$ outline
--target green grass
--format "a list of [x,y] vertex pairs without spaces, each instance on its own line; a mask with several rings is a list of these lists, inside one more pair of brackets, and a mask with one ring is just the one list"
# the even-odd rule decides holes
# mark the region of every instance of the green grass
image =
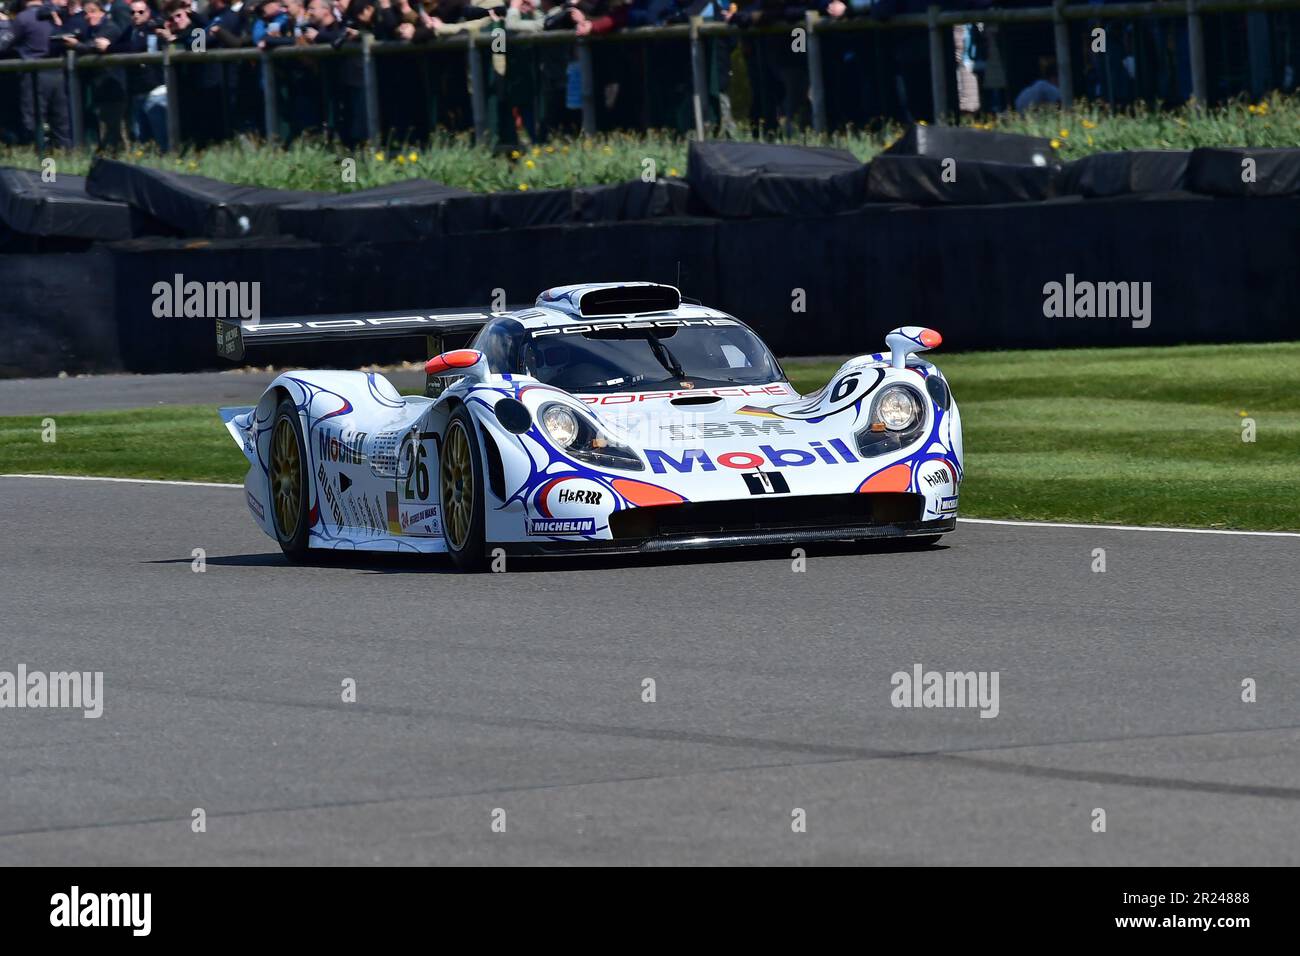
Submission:
[[[1285,344],[976,353],[936,357],[951,381],[963,415],[967,474],[960,507],[966,516],[1269,530],[1300,530],[1300,401],[1300,343]],[[0,418],[0,472],[79,474],[239,482],[245,471],[245,460],[222,426],[213,406],[177,406],[133,411],[58,415],[56,443],[41,442],[42,416]],[[785,365],[795,384],[805,393],[823,385],[836,366],[792,360]],[[1242,413],[1256,421],[1257,442],[1242,442]]]
[[[642,176],[644,160],[652,159],[658,176],[680,176],[686,172],[687,141],[675,132],[653,131],[646,133],[615,133],[496,152],[473,144],[468,134],[441,134],[426,144],[352,151],[312,141],[299,141],[285,150],[250,141],[235,141],[200,152],[167,155],[137,148],[118,157],[147,166],[201,174],[231,182],[268,187],[344,191],[367,188],[418,176],[477,191],[534,189],[621,182]],[[1204,112],[1186,108],[1158,113],[1142,107],[1116,113],[1102,104],[1081,104],[1069,115],[1050,110],[966,120],[971,126],[1054,138],[1064,161],[1100,151],[1146,148],[1190,148],[1198,146],[1295,146],[1300,143],[1300,96],[1274,95],[1258,104],[1236,101]],[[821,138],[807,133],[784,141],[844,147],[865,161],[895,140],[902,129],[890,125],[878,131],[856,131]],[[0,165],[38,168],[39,158],[32,148],[0,147]],[[56,154],[61,172],[84,175],[93,158],[87,151]],[[343,159],[355,160],[355,181],[343,181]]]

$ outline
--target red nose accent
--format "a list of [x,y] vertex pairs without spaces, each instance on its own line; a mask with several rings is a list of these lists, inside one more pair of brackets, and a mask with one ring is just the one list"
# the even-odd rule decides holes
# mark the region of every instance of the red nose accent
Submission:
[[939,332],[931,329],[923,329],[920,334],[919,339],[922,344],[928,348],[935,348],[942,344],[942,337]]
[[472,349],[460,349],[439,354],[426,362],[425,368],[426,374],[435,375],[451,370],[471,367],[479,361],[482,355],[479,351]]

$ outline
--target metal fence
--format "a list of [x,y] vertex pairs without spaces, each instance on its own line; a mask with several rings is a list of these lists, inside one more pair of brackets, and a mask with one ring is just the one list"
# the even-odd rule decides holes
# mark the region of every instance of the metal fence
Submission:
[[1300,0],[1173,0],[1166,2],[1072,5],[1056,0],[1055,5],[1031,8],[946,11],[932,5],[925,14],[900,15],[883,21],[865,17],[833,21],[809,11],[804,22],[742,31],[724,23],[695,19],[688,24],[628,30],[580,38],[568,32],[509,33],[503,53],[493,48],[494,32],[468,32],[420,45],[374,41],[370,35],[337,49],[327,45],[209,50],[204,52],[168,49],[155,53],[100,55],[65,54],[62,58],[0,61],[0,74],[63,70],[67,82],[73,143],[85,144],[83,75],[106,68],[160,66],[167,93],[167,132],[172,146],[182,142],[181,119],[187,109],[177,71],[191,63],[256,64],[261,95],[260,133],[271,141],[282,137],[282,86],[277,74],[293,65],[360,57],[361,65],[354,117],[371,143],[384,139],[378,63],[416,57],[427,72],[430,57],[439,57],[444,70],[452,56],[463,73],[469,115],[451,125],[472,130],[477,142],[498,140],[502,125],[489,108],[489,97],[504,71],[495,64],[517,62],[524,56],[557,49],[574,66],[580,91],[579,127],[584,134],[597,132],[600,92],[594,61],[597,53],[618,56],[621,44],[675,51],[670,59],[689,98],[686,128],[702,138],[715,121],[719,70],[726,71],[718,52],[738,43],[786,43],[794,30],[802,29],[802,70],[806,70],[807,125],[820,134],[833,127],[828,115],[825,43],[864,45],[868,32],[893,43],[902,31],[924,31],[927,42],[929,117],[940,124],[952,121],[951,95],[956,69],[951,36],[953,26],[972,23],[1049,27],[1064,109],[1073,107],[1079,70],[1072,54],[1082,47],[1071,27],[1113,22],[1184,20],[1191,100],[1198,105],[1212,101],[1207,69],[1205,16],[1217,14],[1250,14],[1300,10]]

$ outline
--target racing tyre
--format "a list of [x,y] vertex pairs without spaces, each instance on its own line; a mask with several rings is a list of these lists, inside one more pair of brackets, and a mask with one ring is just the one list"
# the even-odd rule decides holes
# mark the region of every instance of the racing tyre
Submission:
[[306,449],[297,408],[290,399],[286,398],[278,404],[273,421],[270,451],[269,484],[269,495],[276,537],[283,551],[290,560],[301,560],[307,552],[309,536],[307,464]]
[[443,529],[448,551],[455,565],[463,571],[482,571],[487,565],[485,533],[483,468],[472,418],[468,410],[462,405],[451,415],[442,441],[439,458],[439,487]]

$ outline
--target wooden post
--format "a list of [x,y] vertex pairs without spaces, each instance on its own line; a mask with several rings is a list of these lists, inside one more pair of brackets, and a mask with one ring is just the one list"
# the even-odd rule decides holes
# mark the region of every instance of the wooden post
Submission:
[[1053,0],[1053,25],[1059,87],[1063,108],[1068,111],[1072,109],[1074,100],[1072,62],[1069,25],[1063,14],[1065,0]]
[[805,11],[805,21],[808,67],[813,131],[823,135],[827,129],[826,106],[820,43],[816,30],[820,15],[816,10]]
[[577,42],[581,87],[582,119],[582,129],[584,135],[595,135],[597,126],[596,119],[594,81],[591,48],[584,38],[578,38]]
[[704,107],[707,96],[707,82],[705,74],[703,43],[699,34],[701,19],[698,15],[690,18],[690,53],[692,76],[692,94],[696,139],[701,141],[705,138]]
[[474,31],[467,31],[467,62],[471,99],[471,108],[475,145],[483,145],[487,144],[486,97],[485,80],[482,59],[476,45]]
[[380,139],[380,124],[378,90],[372,48],[374,41],[373,33],[362,33],[362,50],[366,129],[367,141],[376,145]]
[[175,66],[171,59],[171,47],[164,47],[163,69],[167,108],[166,125],[169,151],[179,150],[180,145],[180,101],[177,76]]
[[927,8],[932,103],[935,125],[946,125],[948,121],[947,88],[948,67],[951,65],[945,57],[946,48],[938,21],[940,7],[932,5]]
[[274,67],[269,49],[261,50],[260,61],[260,69],[263,92],[263,100],[265,137],[268,143],[276,143],[279,138],[279,125],[276,80]]
[[1199,12],[1197,0],[1187,0],[1186,7],[1187,11],[1190,63],[1192,78],[1192,93],[1197,109],[1204,109],[1208,104],[1208,90],[1202,19]]
[[70,134],[73,149],[82,149],[85,144],[84,117],[84,106],[79,74],[77,66],[77,53],[73,50],[67,50],[64,59],[64,69],[68,93]]

